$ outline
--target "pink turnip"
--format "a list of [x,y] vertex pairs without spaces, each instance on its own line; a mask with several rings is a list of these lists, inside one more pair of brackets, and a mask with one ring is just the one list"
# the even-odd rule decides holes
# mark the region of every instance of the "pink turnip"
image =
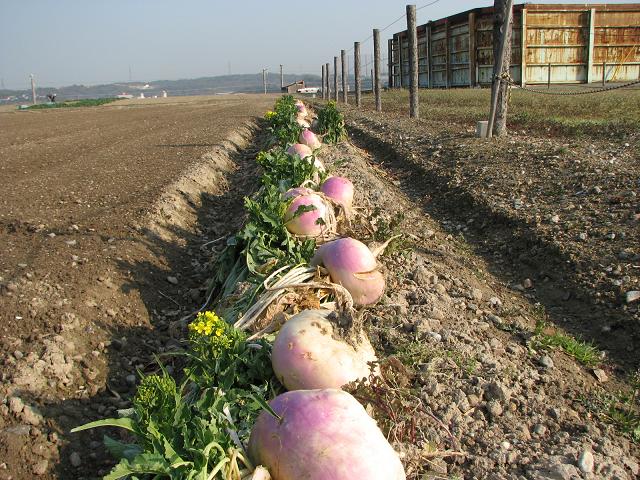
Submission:
[[[293,234],[305,237],[317,237],[327,232],[330,224],[330,207],[322,197],[314,193],[302,195],[295,198],[287,209],[284,219],[286,227]],[[298,210],[303,207],[312,207],[314,209],[297,215]]]
[[307,116],[308,114],[308,112],[305,105],[301,100],[297,100],[295,103],[295,105],[298,111],[298,116]]
[[339,313],[328,310],[305,310],[290,318],[280,330],[273,344],[272,355],[273,370],[280,381],[288,390],[294,390],[326,388],[339,388],[348,383],[360,379],[369,377],[371,369],[368,363],[377,360],[374,350],[365,335],[360,332],[352,338],[350,343],[341,338],[334,326]]
[[301,390],[284,393],[269,403],[277,417],[264,410],[259,416],[252,430],[249,443],[249,454],[253,462],[265,466],[275,480],[406,480],[404,469],[399,458],[374,421],[356,399],[344,391],[333,389],[320,390]]
[[305,187],[297,187],[289,190],[283,194],[283,199],[294,198],[303,195],[307,195],[313,193],[315,193],[315,191],[309,188]]
[[354,187],[352,182],[345,177],[332,176],[327,178],[320,188],[321,192],[342,206],[346,211],[350,211],[352,205],[354,193]]
[[384,276],[378,270],[378,265],[375,257],[366,245],[352,238],[342,238],[327,243],[319,247],[311,262],[311,265],[323,265],[328,271],[333,282],[340,284],[346,288],[352,296],[355,304],[364,305],[375,303],[383,294],[385,285]]
[[287,153],[292,156],[297,155],[303,159],[309,156],[313,155],[311,148],[306,145],[299,143],[291,145],[287,150]]
[[308,146],[313,150],[320,148],[322,144],[316,135],[310,130],[304,129],[300,134],[299,138],[299,142]]

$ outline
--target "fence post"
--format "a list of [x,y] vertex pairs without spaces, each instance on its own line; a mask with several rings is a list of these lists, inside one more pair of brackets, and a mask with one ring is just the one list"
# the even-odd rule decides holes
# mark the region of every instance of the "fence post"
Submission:
[[495,13],[494,28],[494,58],[492,95],[491,106],[487,129],[487,139],[493,136],[494,124],[497,136],[506,134],[507,94],[507,85],[503,85],[502,76],[506,67],[507,73],[509,72],[511,52],[511,38],[512,30],[511,25],[513,9],[513,0],[494,0],[494,9]]
[[418,82],[419,80],[418,71],[418,53],[417,40],[416,17],[416,5],[406,5],[407,26],[409,49],[410,71],[410,118],[419,118]]
[[604,87],[606,84],[606,62],[607,61],[603,62],[603,66],[602,81],[602,86]]
[[325,69],[326,75],[325,79],[326,91],[327,92],[326,96],[326,100],[330,100],[331,96],[330,85],[330,64],[327,62],[325,65]]
[[381,96],[380,73],[380,65],[381,61],[380,52],[380,29],[373,29],[374,51],[374,89],[375,97],[376,111],[381,112],[382,110]]
[[348,85],[348,70],[347,63],[346,50],[342,49],[341,52],[341,67],[342,77],[341,75],[342,83],[343,97],[343,101],[346,105],[348,102],[348,93],[347,89]]
[[360,42],[354,42],[354,68],[355,84],[355,88],[356,106],[361,108],[361,91],[360,54]]
[[267,92],[267,82],[266,73],[267,69],[264,69],[262,70],[263,82],[264,93],[266,96]]
[[322,94],[322,99],[325,100],[326,98],[326,91],[325,87],[326,75],[325,65],[323,63],[321,68],[322,72],[322,80],[321,84]]
[[34,75],[32,74],[30,74],[31,85],[32,95],[32,101],[33,105],[36,105],[37,103],[36,91]]
[[551,85],[552,73],[551,71],[552,67],[551,63],[548,63],[548,89],[550,89]]
[[284,87],[284,81],[283,66],[284,65],[280,64],[280,73],[281,89]]
[[338,99],[338,57],[334,56],[334,99],[337,103]]
[[390,89],[394,87],[393,74],[393,39],[389,39],[387,48],[388,54],[388,88]]

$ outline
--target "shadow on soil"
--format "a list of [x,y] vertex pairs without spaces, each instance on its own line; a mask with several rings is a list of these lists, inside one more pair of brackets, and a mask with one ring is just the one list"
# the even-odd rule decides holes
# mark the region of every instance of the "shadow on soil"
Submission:
[[[400,154],[389,144],[372,136],[356,126],[351,125],[350,129],[354,136],[352,140],[356,145],[368,151],[374,163],[393,174],[399,181],[399,188],[414,202],[437,221],[455,221],[468,227],[465,237],[475,254],[483,258],[492,274],[506,284],[517,283],[525,278],[534,279],[536,296],[532,303],[539,302],[544,308],[551,323],[562,328],[575,337],[594,344],[601,350],[605,351],[619,373],[631,372],[640,366],[640,351],[632,347],[640,338],[640,326],[635,323],[631,315],[618,306],[595,305],[592,294],[578,281],[574,263],[553,245],[538,236],[533,228],[520,220],[497,213],[486,205],[479,203],[461,187],[457,187],[450,177],[441,175],[411,161]],[[603,327],[611,328],[610,332],[603,334]],[[467,223],[472,218],[476,221]]]
[[[162,355],[181,348],[181,341],[171,336],[170,327],[173,322],[201,307],[205,300],[206,283],[211,274],[208,261],[224,248],[224,240],[202,247],[208,240],[225,238],[239,229],[243,221],[243,198],[258,188],[258,177],[255,156],[264,141],[254,129],[248,146],[229,152],[229,157],[236,167],[224,176],[228,186],[217,194],[201,193],[198,206],[191,205],[189,214],[197,219],[189,230],[180,227],[164,225],[176,241],[169,241],[147,229],[138,240],[151,252],[154,261],[119,261],[118,268],[124,272],[130,272],[131,281],[123,286],[124,292],[137,290],[146,307],[151,326],[135,326],[111,330],[111,341],[104,354],[108,361],[107,384],[94,395],[47,405],[43,410],[46,421],[59,431],[65,445],[60,449],[60,458],[55,471],[57,479],[99,478],[110,471],[115,462],[102,444],[104,433],[116,439],[127,439],[123,429],[100,428],[74,434],[69,433],[71,428],[99,419],[117,417],[117,410],[131,407],[130,400],[135,392],[135,385],[139,378],[138,372],[153,373],[159,369],[154,357],[159,356],[162,363],[170,369],[179,367],[180,357]],[[75,469],[70,465],[73,451],[79,453],[81,465]],[[171,285],[167,280],[168,276],[177,277],[179,285]]]

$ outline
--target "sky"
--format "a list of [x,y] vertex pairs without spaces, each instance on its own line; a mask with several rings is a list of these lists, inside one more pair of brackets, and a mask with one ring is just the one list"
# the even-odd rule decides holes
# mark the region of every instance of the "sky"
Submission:
[[[384,28],[404,13],[407,0],[326,0],[311,2],[287,2],[279,0],[173,0],[0,0],[0,88],[30,89],[29,74],[34,73],[38,85],[56,87],[73,84],[89,85],[128,81],[130,77],[134,82],[260,72],[264,68],[276,73],[282,63],[286,73],[320,73],[322,63],[329,62],[343,49],[353,48],[353,41],[362,41],[370,37],[373,28]],[[441,0],[418,11],[416,20],[420,24],[473,8],[493,5],[493,0]],[[406,20],[402,20],[381,33],[383,51],[386,55],[386,41],[393,33],[406,29]],[[369,40],[362,45],[362,55],[372,55],[373,41]],[[547,0],[539,3],[586,3],[583,1]],[[602,1],[596,3],[634,3],[634,0]],[[434,0],[415,0],[418,8]]]

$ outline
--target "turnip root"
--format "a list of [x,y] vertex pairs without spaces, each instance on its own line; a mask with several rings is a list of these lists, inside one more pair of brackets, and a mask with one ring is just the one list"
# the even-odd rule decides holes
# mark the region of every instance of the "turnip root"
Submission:
[[334,322],[339,314],[329,310],[305,310],[290,318],[280,330],[273,344],[272,357],[272,366],[277,377],[288,390],[305,390],[323,388],[339,388],[350,382],[371,376],[371,368],[368,363],[377,360],[374,350],[364,334],[359,334],[352,345],[339,338]]
[[319,247],[311,262],[312,266],[322,264],[328,271],[333,282],[340,284],[346,288],[352,296],[355,304],[366,305],[374,303],[382,296],[385,286],[384,276],[377,270],[378,265],[375,257],[366,245],[352,238],[342,238],[327,243]]
[[315,193],[315,191],[309,188],[305,187],[297,187],[289,190],[283,194],[283,198],[286,199],[291,198],[295,198],[302,195],[306,195],[310,194]]
[[299,142],[306,145],[313,150],[320,148],[322,144],[316,135],[310,130],[304,129],[300,134],[299,138]]
[[322,193],[333,200],[344,208],[346,212],[350,212],[352,205],[354,193],[354,187],[352,182],[345,177],[331,176],[325,180],[320,189]]
[[298,117],[302,116],[306,117],[308,114],[308,112],[305,105],[301,100],[296,100],[295,105],[298,111]]
[[306,120],[304,116],[302,116],[298,115],[296,118],[296,123],[301,127],[305,129],[306,129],[310,128],[311,124]]
[[318,171],[324,172],[325,170],[324,164],[317,158],[313,154],[312,150],[306,145],[297,143],[292,145],[287,149],[287,153],[292,156],[296,155],[300,156],[300,158],[309,160],[313,157],[313,164]]
[[[305,237],[317,237],[329,231],[335,222],[331,208],[323,198],[315,193],[297,196],[288,207],[284,219],[286,228],[293,234]],[[314,207],[314,209],[297,215],[298,208],[305,207]]]
[[303,159],[309,156],[313,155],[311,148],[306,145],[299,143],[291,145],[287,150],[288,155],[299,155]]
[[278,417],[264,410],[259,416],[252,430],[249,443],[249,454],[254,463],[264,465],[275,480],[405,480],[405,472],[399,458],[374,421],[356,399],[346,392],[335,389],[319,390],[301,390],[284,393],[270,402],[271,407]]

